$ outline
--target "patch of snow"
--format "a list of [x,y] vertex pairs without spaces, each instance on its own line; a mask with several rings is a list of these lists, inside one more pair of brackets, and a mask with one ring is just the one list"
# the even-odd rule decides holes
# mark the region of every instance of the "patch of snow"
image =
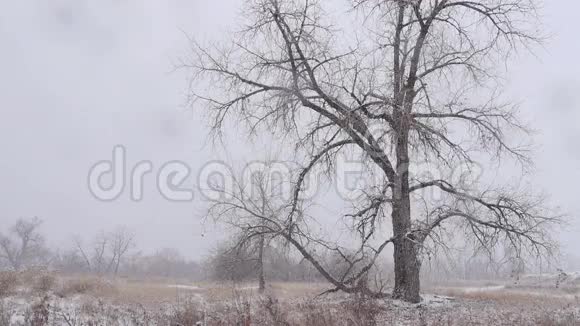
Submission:
[[258,286],[246,286],[244,287],[238,287],[235,289],[240,290],[257,290],[258,288]]
[[201,288],[196,286],[186,285],[174,284],[172,285],[168,285],[168,287],[179,289],[188,290],[200,290]]
[[25,318],[24,316],[19,314],[14,314],[16,315],[12,315],[10,319],[10,325],[24,325],[25,323]]
[[435,307],[446,306],[454,303],[455,302],[455,298],[447,296],[437,295],[428,294],[424,294],[423,296],[422,294],[422,302],[419,304],[423,306]]
[[456,302],[455,298],[447,296],[428,294],[421,295],[422,299],[421,303],[414,303],[416,304],[406,302],[401,300],[394,300],[390,301],[395,307],[404,308],[429,307],[442,307],[452,305]]
[[504,289],[507,287],[504,285],[498,285],[496,286],[476,287],[471,287],[461,288],[461,290],[465,293],[471,293],[484,292],[488,292],[499,291]]

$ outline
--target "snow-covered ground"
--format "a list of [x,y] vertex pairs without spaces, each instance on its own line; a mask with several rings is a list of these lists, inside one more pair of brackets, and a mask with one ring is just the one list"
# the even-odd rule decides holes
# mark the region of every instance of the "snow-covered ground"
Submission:
[[[49,289],[40,290],[23,283],[0,299],[0,326],[57,325],[75,326],[86,325],[197,325],[249,325],[275,325],[306,325],[319,326],[342,325],[346,326],[389,325],[580,325],[580,304],[579,293],[553,292],[549,292],[544,288],[536,288],[508,285],[469,286],[446,288],[451,294],[445,295],[445,288],[439,289],[438,294],[423,294],[421,303],[411,304],[395,300],[369,300],[338,294],[316,297],[321,284],[300,284],[278,283],[270,284],[266,295],[259,295],[254,284],[237,285],[217,284],[157,283],[152,281],[101,280],[90,278],[76,280],[68,278],[59,280]],[[546,295],[560,295],[548,301]]]
[[[500,303],[475,300],[468,300],[436,295],[424,295],[422,304],[409,304],[392,300],[379,300],[371,303],[340,299],[309,300],[311,299],[269,301],[267,297],[256,297],[239,299],[210,304],[194,300],[180,303],[164,303],[155,308],[129,304],[115,303],[88,296],[78,296],[67,298],[56,297],[6,298],[2,300],[3,311],[0,317],[0,325],[15,326],[42,325],[206,325],[306,325],[318,326],[345,325],[491,325],[580,325],[580,306],[564,306],[558,307],[528,306],[515,303],[508,305]],[[250,324],[240,324],[245,320],[251,320]],[[32,323],[43,319],[45,323]],[[275,320],[286,322],[277,324]]]

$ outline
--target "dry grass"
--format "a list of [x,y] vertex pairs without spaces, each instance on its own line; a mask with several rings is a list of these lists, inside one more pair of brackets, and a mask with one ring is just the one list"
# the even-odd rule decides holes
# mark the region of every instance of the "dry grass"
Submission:
[[42,326],[49,325],[49,322],[51,313],[49,300],[50,300],[48,296],[44,296],[39,302],[35,303],[26,311],[24,320],[26,325],[35,326]]
[[42,274],[41,272],[33,282],[33,284],[32,289],[37,292],[44,293],[48,292],[54,288],[57,282],[56,276],[50,273],[44,272]]
[[0,272],[0,297],[4,297],[12,295],[18,287],[20,281],[18,275],[18,273],[9,271]]
[[76,295],[90,295],[101,298],[108,298],[112,297],[118,293],[117,288],[114,283],[103,278],[95,277],[90,277],[85,277],[65,278],[61,280],[60,286],[55,290],[55,294],[60,297],[64,298]]
[[[314,299],[327,287],[323,284],[289,283],[271,283],[264,295],[258,294],[255,284],[216,284],[212,283],[182,284],[177,287],[165,280],[158,281],[120,279],[110,280],[88,276],[60,277],[54,280],[54,275],[43,273],[9,274],[0,275],[0,285],[2,278],[32,288],[28,290],[20,289],[16,294],[20,299],[12,303],[22,305],[23,298],[30,303],[24,309],[27,322],[37,325],[106,325],[194,325],[201,321],[203,326],[250,325],[298,326],[303,325],[319,326],[440,325],[530,325],[559,326],[580,325],[580,301],[547,299],[518,289],[507,289],[478,291],[473,287],[450,287],[432,288],[433,292],[457,297],[440,305],[434,304],[409,305],[389,300],[371,300],[361,297],[334,294]],[[0,319],[4,319],[13,311],[5,307],[0,307]],[[43,308],[49,304],[49,317]],[[48,319],[52,320],[47,324],[41,324]]]
[[199,306],[192,302],[188,302],[179,306],[178,306],[172,311],[168,317],[169,323],[171,325],[195,325],[200,321],[204,320],[204,313]]
[[107,297],[115,302],[122,303],[140,304],[148,306],[153,305],[157,305],[161,303],[173,302],[182,297],[192,293],[192,291],[179,289],[164,283],[141,283],[122,281],[116,281],[115,284],[118,290],[109,297]]
[[313,297],[323,292],[329,288],[329,284],[319,283],[272,283],[270,286],[272,293],[277,297],[288,299],[295,298]]
[[42,269],[30,269],[32,270],[18,271],[4,271],[0,272],[0,297],[3,297],[15,294],[19,288],[24,288],[25,291],[29,291],[41,293],[45,293],[53,289],[56,283],[56,276]]
[[544,289],[543,291],[536,292],[524,289],[513,289],[491,290],[493,291],[483,290],[479,291],[475,290],[471,290],[467,291],[461,288],[435,288],[431,291],[437,294],[459,298],[484,301],[492,301],[500,304],[539,305],[544,305],[559,306],[576,303],[580,304],[580,294],[573,295],[558,291],[552,291]]
[[52,298],[51,307],[47,316],[46,304],[33,303],[31,308],[27,310],[25,318],[30,325],[42,326],[67,324],[72,325],[193,325],[216,326],[237,325],[244,326],[257,325],[280,326],[352,326],[413,325],[431,326],[448,325],[507,325],[521,326],[526,325],[565,326],[578,325],[580,321],[579,311],[570,308],[562,310],[550,309],[543,307],[530,307],[523,309],[502,305],[465,300],[450,306],[436,307],[411,305],[399,306],[390,301],[374,300],[353,297],[343,300],[332,298],[321,300],[280,300],[270,297],[241,295],[231,300],[210,304],[189,300],[176,302],[161,309],[147,309],[140,306],[116,305],[99,300],[87,300],[74,305],[66,304],[58,304],[58,298]]

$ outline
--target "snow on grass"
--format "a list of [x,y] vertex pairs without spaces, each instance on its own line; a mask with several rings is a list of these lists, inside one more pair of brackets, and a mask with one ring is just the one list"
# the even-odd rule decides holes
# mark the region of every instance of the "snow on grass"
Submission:
[[448,296],[437,295],[429,294],[423,294],[422,297],[422,301],[419,305],[431,307],[437,307],[450,306],[456,304],[456,299],[452,297]]
[[448,296],[439,295],[431,294],[421,294],[422,301],[418,303],[409,303],[404,301],[398,300],[388,299],[387,303],[399,308],[411,308],[426,307],[433,308],[438,307],[453,306],[457,302],[455,298]]
[[194,291],[199,290],[201,290],[201,288],[197,286],[188,285],[174,284],[169,284],[168,287],[177,289],[190,290]]
[[494,286],[474,287],[465,287],[461,288],[461,291],[465,293],[469,293],[486,292],[500,291],[505,289],[507,287],[504,285],[496,285],[498,286]]
[[[278,311],[278,317],[288,321],[288,325],[313,325],[313,321],[326,321],[322,325],[349,325],[348,321],[372,314],[376,320],[376,325],[459,325],[472,324],[475,320],[477,325],[578,325],[580,321],[580,307],[562,306],[555,308],[540,306],[514,306],[487,301],[458,299],[440,295],[424,294],[422,302],[417,304],[411,304],[396,300],[358,301],[354,297],[330,296],[322,300],[297,299],[287,300],[276,300],[272,311]],[[48,325],[67,325],[64,318],[74,321],[73,325],[165,325],[179,315],[189,321],[196,322],[202,318],[208,318],[207,326],[235,324],[242,314],[252,314],[252,325],[271,325],[272,321],[264,305],[264,297],[255,296],[251,299],[234,299],[200,305],[191,301],[181,302],[181,306],[175,304],[146,308],[141,306],[112,302],[89,296],[74,296],[63,298],[49,294],[49,302],[52,316]],[[16,297],[3,299],[13,304],[10,313],[9,326],[25,326],[30,308],[42,301],[39,296],[27,298],[28,302]]]

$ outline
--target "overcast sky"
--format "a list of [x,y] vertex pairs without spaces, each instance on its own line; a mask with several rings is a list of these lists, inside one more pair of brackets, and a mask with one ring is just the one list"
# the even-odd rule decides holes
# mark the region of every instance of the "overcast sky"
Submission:
[[[172,72],[176,61],[188,51],[187,33],[200,39],[219,39],[236,22],[241,0],[202,1],[198,0],[21,0],[0,2],[0,124],[0,230],[19,217],[38,216],[45,221],[43,228],[53,246],[67,247],[73,234],[88,236],[115,225],[127,225],[135,230],[141,248],[147,251],[165,247],[178,247],[186,256],[200,258],[224,234],[202,224],[200,207],[194,203],[176,203],[166,201],[146,184],[154,185],[154,178],[145,179],[147,190],[143,202],[132,202],[126,192],[115,202],[105,203],[93,198],[87,188],[87,174],[93,163],[110,158],[114,145],[121,144],[127,149],[128,167],[142,160],[152,160],[155,169],[165,162],[176,160],[187,162],[195,175],[207,161],[245,156],[252,151],[252,145],[237,146],[228,154],[207,144],[205,121],[184,111],[186,79],[183,71]],[[523,52],[510,70],[509,96],[522,103],[522,113],[538,131],[535,180],[573,220],[561,238],[568,249],[580,245],[580,223],[576,217],[580,212],[580,202],[577,188],[580,180],[580,66],[578,62],[580,21],[575,17],[580,5],[574,0],[547,1],[542,12],[547,30],[552,36],[543,49],[538,49],[535,57]]]

